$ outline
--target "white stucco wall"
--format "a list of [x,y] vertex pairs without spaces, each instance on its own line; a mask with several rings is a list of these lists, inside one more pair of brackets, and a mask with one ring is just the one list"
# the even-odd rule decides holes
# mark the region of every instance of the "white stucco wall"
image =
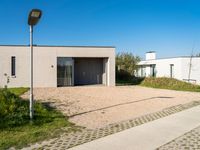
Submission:
[[[191,63],[191,70],[190,79],[195,80],[196,80],[196,83],[199,84],[200,84],[200,57],[193,57]],[[182,69],[181,78],[184,79],[188,79],[189,70],[190,62],[190,58],[182,58],[181,61],[182,65]]]
[[[107,79],[107,86],[115,86],[115,48],[111,47],[55,47],[36,46],[34,49],[34,87],[57,87],[57,57],[90,57],[107,58],[108,60],[106,70],[108,78]],[[30,55],[29,54],[30,51],[28,46],[0,46],[0,87],[7,85],[9,87],[29,87],[29,64],[30,64],[29,60]],[[11,77],[11,56],[16,56],[16,77]],[[7,78],[9,75],[9,83],[7,84]],[[3,74],[7,73],[7,77]]]
[[[144,76],[149,77],[150,75],[150,65],[155,64],[156,66],[156,77],[170,77],[170,64],[173,64],[174,66],[174,78],[181,80],[188,79],[189,66],[190,62],[190,58],[188,57],[178,57],[176,58],[160,59],[152,60],[142,61],[138,64],[140,67],[142,66],[146,68],[146,75]],[[193,57],[192,60],[191,75],[190,79],[192,79],[196,80],[196,84],[200,84],[200,57]],[[138,76],[141,76],[140,71],[141,73],[141,68],[139,68],[138,71]]]
[[152,51],[150,52],[148,52],[145,54],[146,60],[155,60],[156,58],[156,52]]

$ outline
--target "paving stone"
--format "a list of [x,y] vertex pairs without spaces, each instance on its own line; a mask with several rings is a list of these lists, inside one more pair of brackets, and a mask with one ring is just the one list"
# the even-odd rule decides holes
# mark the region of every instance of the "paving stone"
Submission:
[[175,149],[180,150],[184,149],[182,150],[191,150],[189,149],[199,150],[200,148],[200,126],[198,127],[176,139],[158,148],[158,150],[173,150]]
[[[195,101],[193,102],[188,103],[181,105],[179,105],[171,107],[161,110],[161,111],[149,114],[139,117],[128,120],[123,121],[116,123],[111,124],[101,128],[93,129],[95,130],[87,129],[83,129],[78,132],[76,132],[69,134],[63,133],[60,137],[50,141],[50,142],[46,141],[44,142],[45,144],[42,143],[36,146],[37,145],[31,145],[33,146],[26,148],[29,149],[35,149],[33,148],[39,149],[41,148],[53,150],[54,149],[61,149],[65,148],[66,149],[97,139],[112,134],[131,128],[154,120],[173,114],[184,110],[195,106],[200,105],[200,101]],[[192,147],[191,145],[193,145],[193,149],[195,147],[200,147],[200,128],[199,128],[186,135],[185,135],[181,138],[171,142],[157,149],[165,150],[172,149],[186,149]],[[196,137],[199,140],[195,140]]]

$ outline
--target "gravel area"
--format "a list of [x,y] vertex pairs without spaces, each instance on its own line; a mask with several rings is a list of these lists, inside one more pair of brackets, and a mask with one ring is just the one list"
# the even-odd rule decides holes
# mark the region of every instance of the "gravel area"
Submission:
[[[99,128],[112,123],[119,122],[123,120],[127,120],[136,117],[161,110],[165,108],[180,104],[184,104],[192,101],[196,101],[200,100],[200,93],[190,92],[186,92],[167,90],[147,88],[138,86],[118,86],[114,87],[96,86],[80,86],[76,87],[50,88],[35,88],[34,90],[35,100],[41,101],[49,103],[57,108],[62,111],[65,115],[69,116],[71,121],[77,124],[77,125],[84,126],[90,129]],[[23,95],[24,98],[28,98],[28,92]]]

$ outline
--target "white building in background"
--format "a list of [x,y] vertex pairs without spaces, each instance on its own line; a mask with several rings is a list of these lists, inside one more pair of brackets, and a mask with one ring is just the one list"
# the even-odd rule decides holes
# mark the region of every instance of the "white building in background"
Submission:
[[138,66],[139,66],[138,70],[137,71],[137,76],[140,77],[166,77],[175,78],[180,80],[187,81],[198,84],[200,84],[200,57],[192,57],[188,56],[176,57],[168,58],[156,59],[156,53],[153,51],[151,51],[146,53],[146,59],[143,61],[139,62]]

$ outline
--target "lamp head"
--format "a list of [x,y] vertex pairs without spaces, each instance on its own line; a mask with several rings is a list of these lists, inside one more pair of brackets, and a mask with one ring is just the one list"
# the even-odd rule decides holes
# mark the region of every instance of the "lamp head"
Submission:
[[29,25],[33,26],[37,24],[42,15],[42,11],[38,9],[32,9],[30,13],[29,14],[28,21],[28,25]]

